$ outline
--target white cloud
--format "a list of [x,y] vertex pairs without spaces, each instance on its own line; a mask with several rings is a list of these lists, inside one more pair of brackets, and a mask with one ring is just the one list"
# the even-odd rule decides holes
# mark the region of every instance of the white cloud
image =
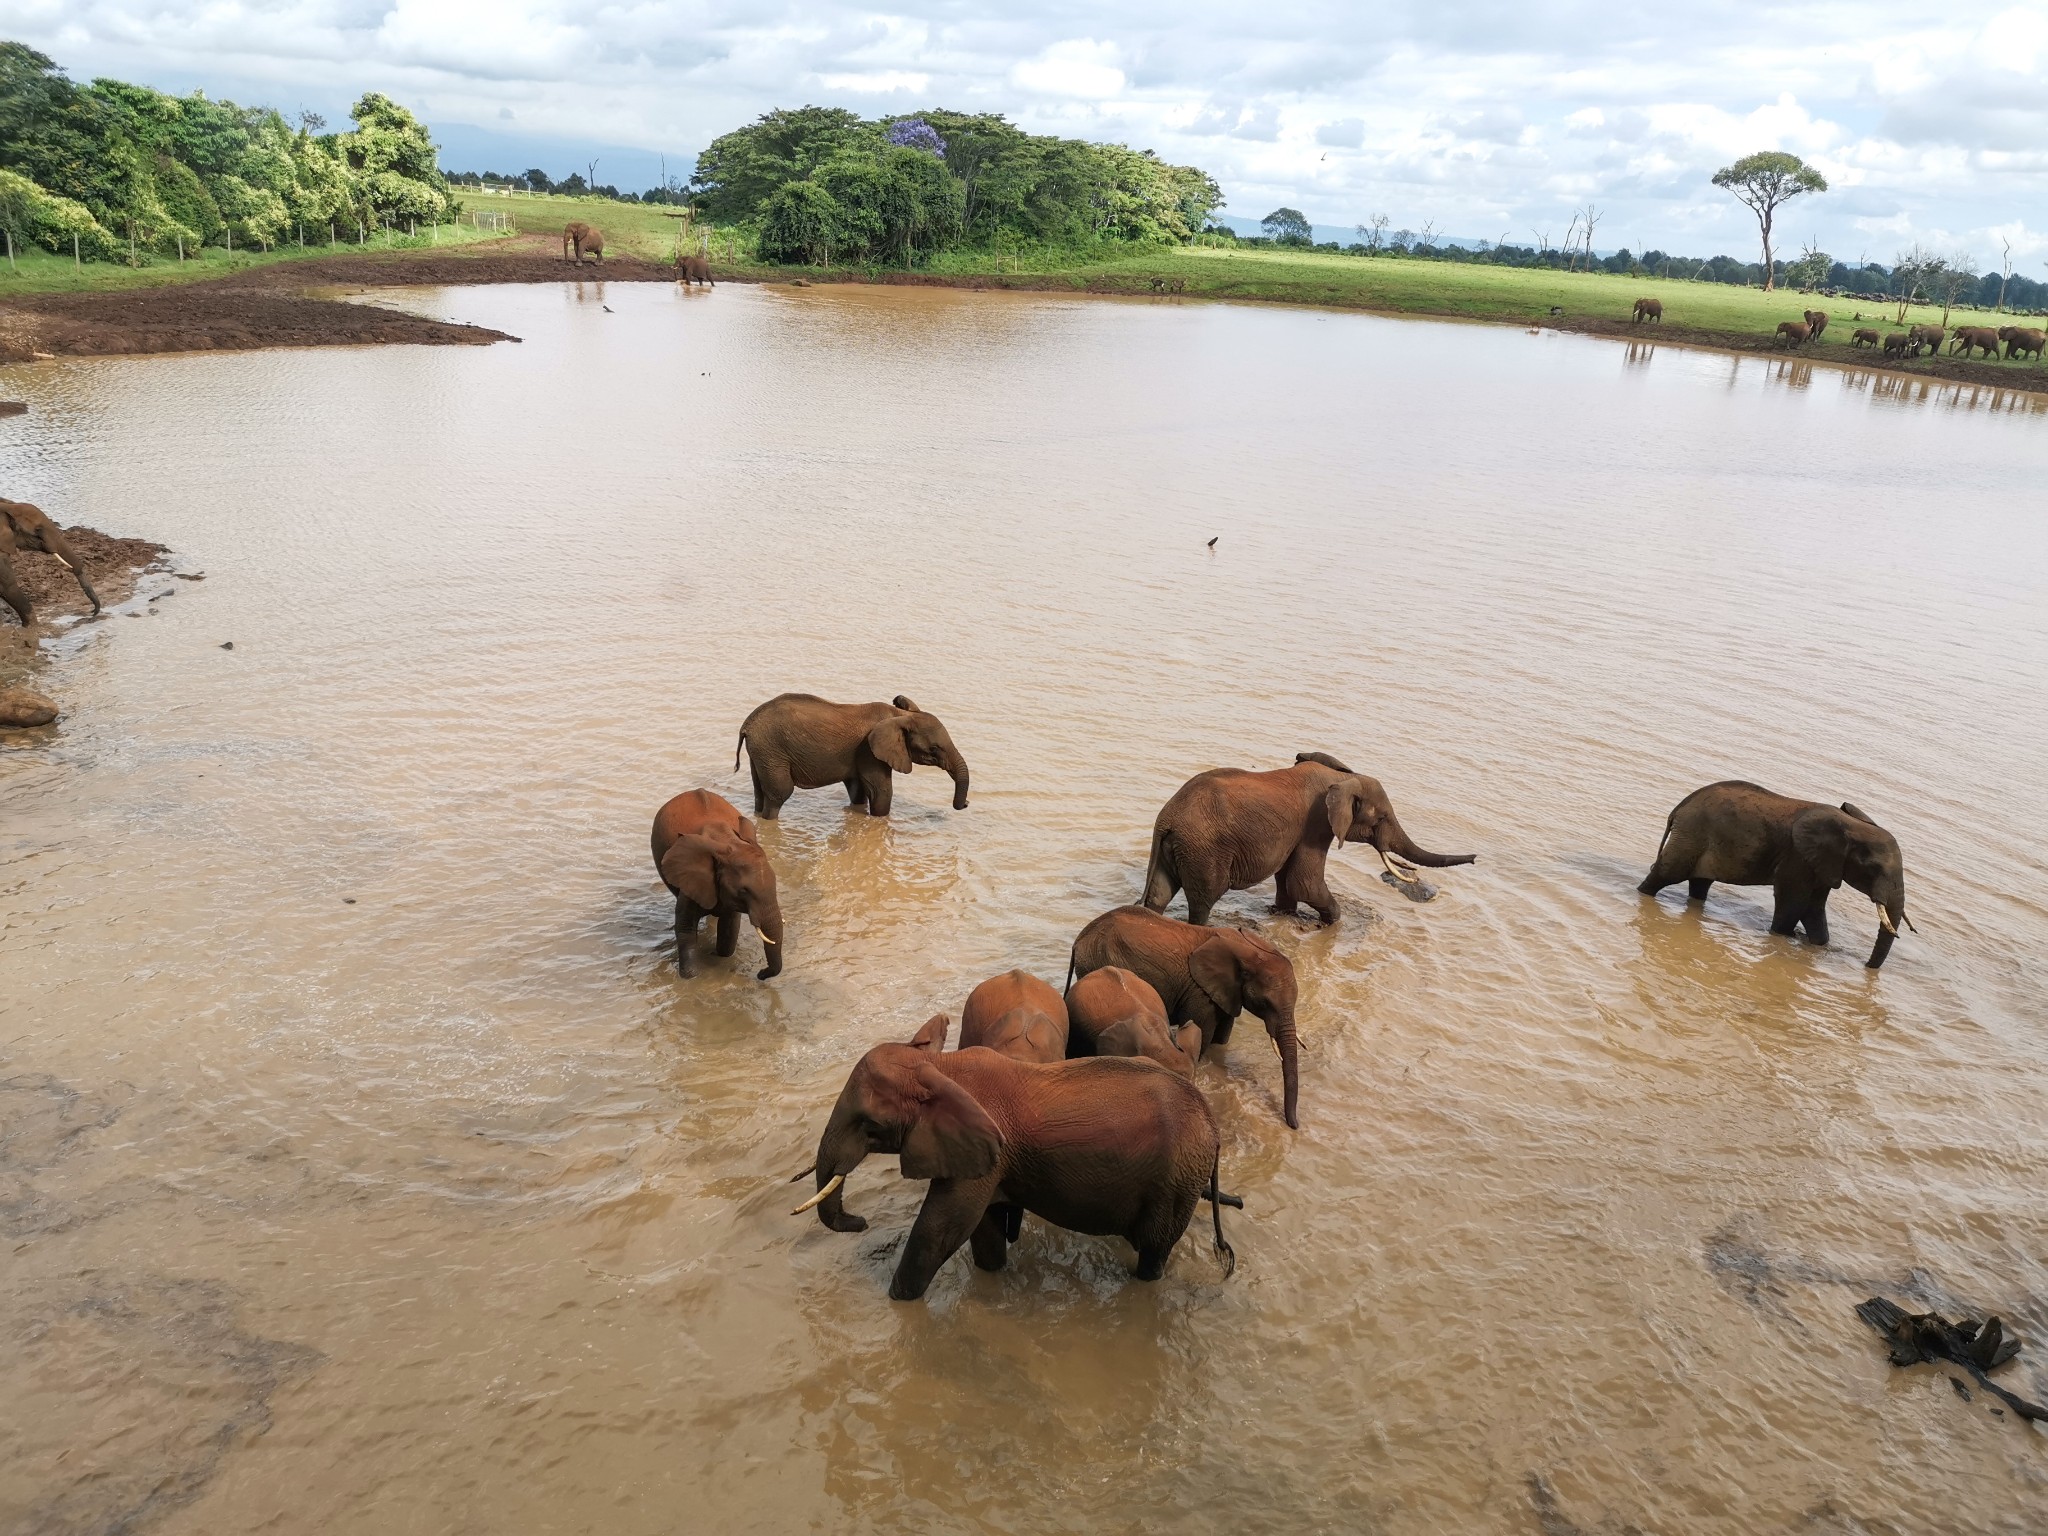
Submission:
[[1032,58],[1019,61],[1010,72],[1010,78],[1020,89],[1046,96],[1080,98],[1107,98],[1116,96],[1124,89],[1125,75],[1118,65],[1115,45],[1088,39],[1075,39],[1054,43]]

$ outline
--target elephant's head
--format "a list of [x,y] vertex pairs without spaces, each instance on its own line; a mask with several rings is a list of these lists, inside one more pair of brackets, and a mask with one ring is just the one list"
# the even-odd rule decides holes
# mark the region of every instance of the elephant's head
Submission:
[[1322,807],[1336,842],[1366,843],[1375,848],[1389,871],[1404,881],[1414,878],[1391,861],[1389,854],[1413,865],[1441,868],[1476,862],[1476,855],[1440,855],[1416,846],[1398,821],[1385,790],[1378,780],[1351,772],[1323,753],[1298,754],[1297,762],[1313,761],[1344,774],[1324,791]]
[[1791,828],[1795,852],[1808,866],[1824,892],[1845,883],[1869,897],[1877,909],[1878,930],[1867,968],[1881,968],[1902,924],[1910,926],[1905,909],[1905,888],[1902,856],[1895,838],[1853,805],[1845,802],[1837,809],[1815,807],[1795,814]]
[[1220,928],[1192,952],[1188,962],[1191,978],[1227,1020],[1248,1009],[1263,1021],[1280,1054],[1283,1074],[1283,1114],[1289,1128],[1298,1128],[1298,1043],[1296,1023],[1297,983],[1292,963],[1263,937],[1243,930]]
[[73,548],[59,526],[35,505],[0,499],[0,537],[11,537],[13,545],[19,549],[50,554],[71,571],[96,615],[101,612],[102,605],[89,581],[84,563]]
[[940,1014],[928,1022],[909,1045],[890,1043],[874,1047],[855,1066],[840,1094],[819,1143],[814,1170],[818,1192],[795,1212],[816,1208],[823,1224],[836,1231],[857,1232],[866,1228],[865,1219],[844,1210],[841,1190],[845,1180],[870,1152],[899,1154],[902,1174],[911,1179],[980,1178],[993,1171],[1002,1147],[1001,1131],[978,1101],[937,1066],[950,1021]]
[[1183,1076],[1192,1076],[1203,1049],[1200,1028],[1190,1022],[1173,1029],[1166,1028],[1162,1019],[1131,1018],[1117,1021],[1100,1032],[1096,1044],[1096,1054],[1103,1056],[1127,1056],[1150,1060]]
[[764,851],[755,843],[721,826],[708,826],[704,831],[678,837],[661,859],[660,876],[671,889],[706,911],[743,911],[762,938],[767,963],[756,977],[770,980],[781,972],[784,932],[775,877]]
[[968,806],[969,769],[943,724],[933,715],[906,706],[911,702],[899,695],[896,706],[903,711],[875,725],[865,740],[870,752],[894,772],[909,774],[916,765],[939,767],[950,776],[955,786],[953,808],[962,810]]

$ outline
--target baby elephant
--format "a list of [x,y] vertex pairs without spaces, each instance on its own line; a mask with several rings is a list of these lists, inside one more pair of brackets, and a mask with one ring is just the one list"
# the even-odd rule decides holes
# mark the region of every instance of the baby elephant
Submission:
[[676,257],[677,281],[686,287],[699,283],[708,287],[713,285],[708,259],[700,255],[680,255]]
[[1191,1077],[1202,1050],[1201,1028],[1191,1022],[1170,1028],[1164,1003],[1155,989],[1131,971],[1109,965],[1079,978],[1071,987],[1066,1002],[1069,1019],[1067,1050],[1069,1057],[1116,1056],[1145,1058],[1185,1077]]
[[650,843],[658,873],[676,900],[677,967],[681,976],[695,976],[693,948],[699,922],[706,914],[717,917],[716,953],[728,958],[735,952],[741,916],[748,917],[763,940],[766,962],[756,978],[765,981],[781,973],[784,933],[774,872],[758,843],[752,822],[716,792],[698,789],[675,796],[656,813]]
[[1804,322],[1786,321],[1778,324],[1776,334],[1778,339],[1793,347],[1801,346],[1808,341],[1812,333],[1810,325]]
[[852,804],[875,816],[888,816],[893,799],[893,773],[909,774],[917,764],[941,767],[955,782],[954,809],[968,805],[969,770],[942,723],[900,694],[888,704],[842,705],[807,694],[783,694],[754,709],[743,723],[736,746],[734,770],[738,770],[741,747],[748,753],[758,816],[774,821],[793,791],[842,783]]
[[1008,1258],[1001,1207],[1018,1206],[1070,1231],[1125,1237],[1137,1249],[1137,1278],[1157,1280],[1205,1194],[1215,1210],[1215,1250],[1229,1273],[1235,1258],[1222,1233],[1217,1178],[1220,1137],[1208,1104],[1192,1084],[1137,1060],[1095,1059],[1036,1065],[976,1047],[942,1054],[949,1022],[942,1014],[927,1022],[910,1044],[878,1044],[854,1066],[821,1136],[814,1168],[818,1191],[795,1212],[817,1208],[820,1220],[833,1231],[862,1232],[867,1222],[843,1209],[841,1186],[871,1151],[899,1155],[903,1177],[933,1181],[901,1254],[888,1294],[897,1301],[921,1299],[938,1270],[963,1243],[970,1243],[976,1267],[997,1271]]
[[1012,970],[980,983],[968,996],[961,1019],[960,1048],[982,1046],[1018,1060],[1045,1063],[1061,1061],[1069,1055],[1069,1011],[1059,992],[1043,981],[1020,970]]
[[1876,347],[1880,345],[1883,339],[1882,334],[1874,328],[1858,328],[1852,335],[1852,347],[1865,346]]
[[1829,940],[1826,907],[1830,893],[1845,882],[1871,898],[1880,928],[1867,967],[1880,968],[1906,918],[1902,854],[1895,839],[1850,803],[1836,807],[1782,796],[1745,781],[1724,781],[1693,792],[1671,811],[1655,864],[1638,889],[1651,897],[1680,880],[1688,881],[1689,899],[1703,903],[1713,882],[1773,886],[1776,900],[1771,932],[1789,937],[1802,926],[1810,943],[1825,946]]
[[1891,332],[1883,337],[1882,350],[1886,357],[1912,355],[1917,354],[1919,343],[1918,339],[1908,332]]

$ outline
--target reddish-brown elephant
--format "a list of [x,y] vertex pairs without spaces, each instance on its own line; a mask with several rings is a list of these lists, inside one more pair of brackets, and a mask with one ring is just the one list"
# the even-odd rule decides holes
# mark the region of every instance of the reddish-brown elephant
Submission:
[[7,551],[18,550],[50,554],[73,573],[96,615],[101,611],[101,603],[89,581],[84,562],[75,551],[61,528],[39,508],[29,503],[0,499],[0,544],[7,548],[0,551],[0,598],[13,608],[24,626],[34,621],[30,601],[16,579]]
[[676,259],[678,282],[685,286],[700,283],[708,287],[714,285],[708,259],[700,255],[689,255],[679,254]]
[[1919,348],[1924,346],[1932,353],[1938,353],[1941,345],[1948,333],[1943,325],[1923,324],[1916,324],[1909,329],[1908,334],[1916,356]]
[[1274,911],[1293,915],[1299,903],[1309,903],[1324,924],[1337,921],[1338,907],[1326,883],[1326,861],[1331,841],[1369,844],[1396,878],[1413,882],[1411,869],[1394,861],[1439,868],[1475,862],[1476,854],[1439,855],[1420,848],[1405,833],[1381,784],[1320,753],[1303,753],[1292,768],[1263,772],[1219,768],[1197,775],[1176,792],[1156,818],[1142,903],[1162,913],[1178,890],[1186,890],[1190,923],[1206,924],[1216,901],[1229,889],[1250,889],[1269,877],[1275,879]]
[[1058,991],[1044,981],[1021,970],[1012,970],[979,983],[967,997],[961,1019],[960,1048],[985,1047],[1016,1059],[1043,1063],[1064,1060],[1068,1055],[1069,1009]]
[[601,231],[581,221],[570,221],[564,228],[564,256],[580,265],[585,254],[594,254],[602,264],[605,241]]
[[1809,328],[1810,339],[1818,341],[1828,326],[1828,314],[1821,310],[1810,310],[1803,312],[1803,319]]
[[1863,346],[1878,347],[1883,339],[1882,333],[1875,328],[1858,328],[1852,335],[1852,347]]
[[1112,965],[1130,971],[1154,988],[1164,1005],[1170,1027],[1192,1022],[1200,1031],[1202,1049],[1228,1043],[1238,1013],[1248,1010],[1261,1018],[1280,1055],[1283,1077],[1283,1116],[1290,1128],[1298,1125],[1297,979],[1292,963],[1262,936],[1238,929],[1200,927],[1172,919],[1141,906],[1125,906],[1098,916],[1077,935],[1070,960],[1069,990],[1075,978]]
[[1792,321],[1784,321],[1777,326],[1775,343],[1782,342],[1792,347],[1797,347],[1806,343],[1811,337],[1811,327],[1804,322]]
[[843,783],[852,806],[864,807],[871,816],[888,816],[893,798],[892,773],[909,774],[916,765],[938,766],[954,780],[954,809],[966,809],[970,782],[968,766],[938,718],[919,710],[913,701],[899,694],[890,704],[841,705],[807,694],[782,694],[751,711],[740,730],[733,767],[737,772],[741,746],[749,756],[758,817],[774,821],[793,791]]
[[1959,352],[1966,356],[1974,349],[1982,351],[1987,358],[1996,358],[2000,351],[2001,339],[1995,329],[1988,327],[1969,326],[1956,328],[1951,341],[1951,353]]
[[2025,354],[2040,359],[2048,342],[2048,333],[2038,329],[2010,326],[1999,329],[1998,335],[2005,345],[2007,359],[2013,359]]
[[918,1300],[948,1257],[968,1242],[977,1267],[999,1271],[1008,1261],[1002,1207],[1018,1207],[1070,1231],[1125,1238],[1137,1249],[1137,1278],[1157,1280],[1205,1194],[1215,1211],[1214,1247],[1228,1274],[1235,1256],[1222,1235],[1217,1177],[1220,1137],[1207,1101],[1191,1083],[1140,1061],[1110,1058],[1034,1064],[976,1047],[943,1054],[948,1022],[942,1014],[929,1021],[910,1044],[876,1045],[852,1069],[821,1136],[814,1166],[817,1191],[795,1213],[815,1208],[823,1225],[840,1232],[862,1232],[867,1222],[844,1209],[842,1187],[869,1152],[898,1154],[903,1177],[932,1181],[888,1289],[892,1300]]
[[1201,1030],[1192,1021],[1170,1027],[1164,1003],[1155,988],[1138,976],[1118,966],[1104,966],[1074,980],[1066,999],[1069,1021],[1067,1050],[1070,1057],[1103,1056],[1139,1057],[1191,1077],[1202,1049]]
[[676,899],[677,966],[681,976],[695,975],[693,948],[700,920],[707,915],[716,917],[716,953],[728,958],[735,952],[741,916],[747,917],[763,940],[766,964],[756,979],[769,980],[782,970],[784,931],[774,871],[757,841],[753,823],[716,792],[698,789],[675,796],[655,814],[650,846],[661,878]]

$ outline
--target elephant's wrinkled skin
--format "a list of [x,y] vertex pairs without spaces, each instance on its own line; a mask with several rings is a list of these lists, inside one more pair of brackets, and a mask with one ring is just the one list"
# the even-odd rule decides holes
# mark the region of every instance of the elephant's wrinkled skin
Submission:
[[1830,893],[1844,882],[1869,897],[1876,907],[1879,929],[1867,966],[1874,971],[1884,963],[1901,924],[1907,924],[1902,856],[1895,838],[1850,803],[1834,806],[1782,796],[1741,780],[1705,785],[1684,799],[1671,811],[1656,862],[1638,889],[1649,897],[1682,880],[1688,882],[1690,900],[1703,903],[1713,882],[1774,886],[1775,905],[1771,932],[1789,936],[1802,927],[1811,944],[1829,943],[1826,907]]
[[1021,970],[1012,970],[979,983],[968,996],[961,1015],[960,1048],[985,1047],[1016,1059],[1044,1063],[1064,1060],[1068,1055],[1069,1009],[1057,990],[1042,980]]
[[1118,966],[1106,966],[1075,979],[1066,998],[1069,1021],[1067,1048],[1069,1057],[1122,1056],[1145,1058],[1181,1075],[1191,1077],[1202,1048],[1201,1030],[1192,1021],[1169,1027],[1165,1006],[1157,991],[1143,979]]
[[1207,928],[1184,923],[1139,906],[1127,906],[1104,913],[1085,927],[1075,941],[1070,962],[1069,991],[1074,979],[1111,965],[1128,970],[1152,987],[1164,1005],[1170,1027],[1192,1022],[1200,1031],[1202,1048],[1227,1043],[1239,1013],[1247,1009],[1262,1019],[1280,1055],[1283,1075],[1283,1117],[1290,1127],[1298,1126],[1297,980],[1292,963],[1262,936],[1233,928]]
[[24,627],[33,621],[31,604],[15,575],[9,554],[15,549],[48,553],[56,558],[72,572],[97,615],[101,610],[101,603],[91,585],[81,558],[77,555],[60,527],[33,504],[0,499],[0,546],[0,591],[0,598],[13,608]]
[[[932,1181],[889,1288],[892,1300],[917,1300],[961,1243],[970,1242],[976,1266],[995,1271],[1007,1263],[1007,1243],[998,1207],[1019,1207],[1069,1231],[1125,1237],[1137,1250],[1137,1278],[1158,1279],[1204,1193],[1215,1197],[1220,1137],[1207,1103],[1192,1084],[1143,1062],[1112,1058],[1033,1064],[977,1047],[942,1053],[948,1022],[942,1014],[927,1023],[911,1044],[876,1045],[852,1070],[820,1138],[814,1171],[818,1192],[806,1205],[833,1231],[862,1232],[867,1222],[843,1209],[842,1185],[870,1152],[899,1154],[903,1177]],[[1215,1240],[1218,1256],[1232,1262],[1217,1210]]]
[[763,940],[766,963],[756,979],[772,979],[782,970],[784,932],[774,871],[757,841],[753,824],[723,797],[701,788],[671,798],[656,814],[651,834],[651,849],[660,877],[676,899],[677,969],[682,976],[695,975],[693,948],[699,923],[706,914],[716,917],[716,953],[730,958],[736,947],[740,917],[747,917]]
[[938,766],[954,780],[954,809],[968,805],[969,770],[942,723],[900,694],[889,704],[843,705],[805,694],[784,694],[757,707],[741,726],[735,754],[735,772],[743,746],[749,758],[758,817],[774,821],[793,791],[842,783],[852,804],[875,816],[888,816],[893,798],[892,773],[910,773],[915,765]]
[[1327,885],[1326,862],[1331,841],[1370,844],[1398,879],[1412,878],[1389,857],[1436,868],[1475,862],[1476,855],[1438,855],[1416,846],[1402,828],[1379,781],[1353,773],[1325,753],[1305,753],[1292,768],[1263,772],[1219,768],[1197,775],[1176,792],[1156,817],[1143,904],[1162,913],[1178,890],[1186,889],[1190,923],[1206,924],[1217,899],[1227,890],[1251,888],[1271,876],[1276,882],[1274,911],[1293,916],[1300,901],[1310,904],[1325,924],[1337,921],[1338,906]]

